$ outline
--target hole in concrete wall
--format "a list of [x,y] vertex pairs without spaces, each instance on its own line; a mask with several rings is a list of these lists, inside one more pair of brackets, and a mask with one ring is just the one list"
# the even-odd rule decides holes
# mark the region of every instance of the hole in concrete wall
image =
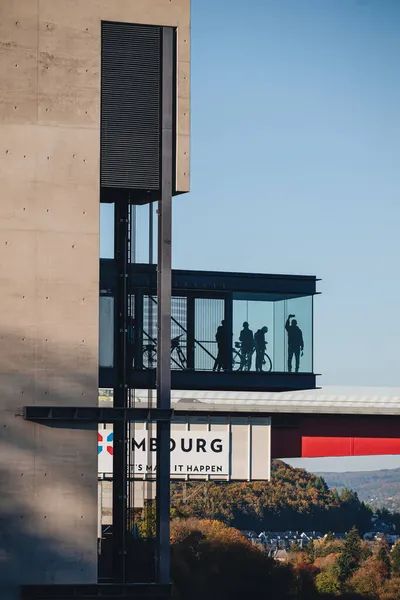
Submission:
[[100,203],[100,258],[114,258],[114,204]]

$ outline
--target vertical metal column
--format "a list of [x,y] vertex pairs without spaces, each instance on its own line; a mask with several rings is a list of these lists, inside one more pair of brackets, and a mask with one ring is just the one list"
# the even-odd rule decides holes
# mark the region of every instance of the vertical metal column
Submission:
[[[128,321],[128,277],[129,255],[129,200],[125,199],[115,203],[115,229],[114,234],[115,256],[118,275],[118,280],[115,298],[116,348],[116,356],[117,386],[114,390],[114,407],[128,407],[127,339]],[[122,583],[126,582],[126,545],[127,523],[127,424],[122,421],[114,424],[113,484],[113,575],[116,582]]]
[[[171,405],[171,245],[172,229],[172,195],[173,157],[173,132],[174,120],[173,113],[174,97],[173,93],[174,75],[174,29],[165,27],[162,31],[162,95],[161,118],[161,195],[158,205],[158,249],[157,282],[158,318],[157,385],[157,408],[168,409]],[[170,421],[158,421],[157,426],[157,466],[156,491],[158,556],[157,554],[157,579],[159,583],[170,583]]]
[[226,349],[227,363],[226,367],[230,372],[232,369],[232,357],[233,335],[233,298],[232,293],[228,293],[225,298],[225,304],[224,313],[225,325],[227,333],[227,345]]
[[187,297],[187,366],[188,370],[194,370],[195,366],[195,298],[193,294],[189,294]]

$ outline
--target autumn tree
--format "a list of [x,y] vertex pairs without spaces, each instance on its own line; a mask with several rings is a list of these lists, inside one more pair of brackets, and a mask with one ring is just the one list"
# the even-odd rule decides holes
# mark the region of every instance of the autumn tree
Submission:
[[396,578],[392,577],[392,579],[385,581],[380,591],[380,600],[399,600],[400,596],[400,578],[396,577]]
[[353,573],[347,584],[348,589],[361,595],[370,598],[374,598],[378,599],[380,596],[380,591],[385,580],[386,572],[384,565],[375,557],[371,557],[362,564],[360,568],[353,572]]
[[390,578],[391,574],[391,568],[390,549],[389,545],[385,537],[381,542],[378,551],[377,556],[377,560],[381,562],[384,566],[386,571],[387,577]]
[[182,600],[243,600],[243,598],[265,598],[268,589],[269,597],[285,600],[293,597],[295,586],[295,578],[290,565],[281,565],[254,546],[238,531],[215,520],[191,519],[175,519],[171,524],[172,576],[177,596]]

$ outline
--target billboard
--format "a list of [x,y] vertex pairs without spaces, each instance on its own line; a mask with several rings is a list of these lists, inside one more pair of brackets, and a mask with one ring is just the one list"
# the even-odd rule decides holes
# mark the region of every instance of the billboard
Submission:
[[[170,441],[171,463],[171,474],[185,475],[196,474],[212,474],[229,475],[229,436],[228,432],[213,433],[209,432],[189,432],[173,432]],[[142,474],[156,471],[157,438],[148,436],[147,432],[134,432],[131,440],[132,470],[134,474]]]
[[[174,418],[171,425],[170,449],[171,455],[171,479],[202,480],[270,480],[270,455],[271,421],[269,417],[203,417],[189,416]],[[155,480],[157,468],[157,437],[154,423],[142,422],[131,424],[128,455],[130,478],[137,480]],[[112,477],[113,463],[113,431],[111,425],[103,425],[99,428],[98,439],[98,465],[99,477]]]

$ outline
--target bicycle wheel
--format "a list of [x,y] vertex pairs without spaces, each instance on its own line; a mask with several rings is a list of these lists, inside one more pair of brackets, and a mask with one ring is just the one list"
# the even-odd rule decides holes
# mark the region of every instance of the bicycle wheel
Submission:
[[143,368],[146,369],[152,369],[156,368],[157,357],[157,353],[155,349],[153,348],[145,347],[143,351]]
[[265,372],[269,372],[272,371],[272,363],[271,359],[267,353],[266,351],[264,354],[264,360],[263,369],[261,369]]
[[241,366],[241,352],[234,348],[232,350],[232,370],[235,371],[239,371]]

